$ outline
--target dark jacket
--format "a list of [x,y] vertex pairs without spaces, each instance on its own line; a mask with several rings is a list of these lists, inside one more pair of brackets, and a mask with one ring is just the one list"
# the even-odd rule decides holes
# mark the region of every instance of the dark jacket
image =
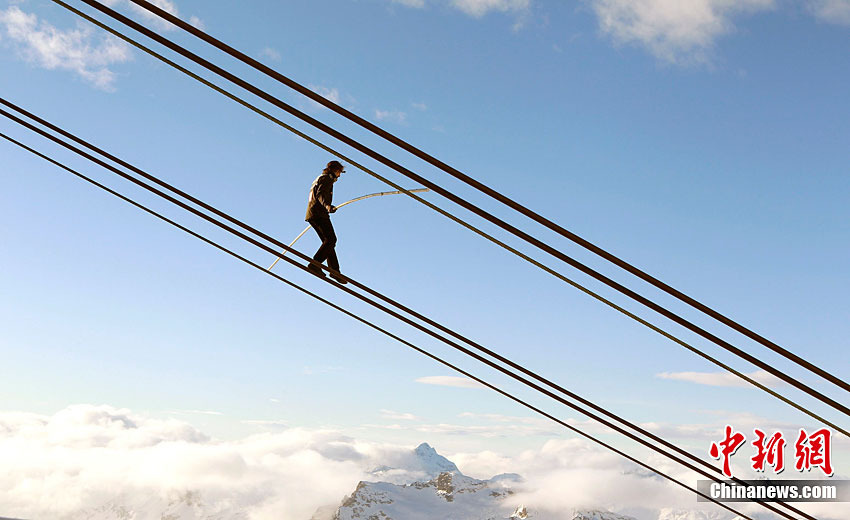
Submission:
[[333,190],[333,186],[335,179],[331,174],[323,173],[316,178],[310,189],[305,220],[310,220],[316,218],[329,218],[329,214],[332,207]]

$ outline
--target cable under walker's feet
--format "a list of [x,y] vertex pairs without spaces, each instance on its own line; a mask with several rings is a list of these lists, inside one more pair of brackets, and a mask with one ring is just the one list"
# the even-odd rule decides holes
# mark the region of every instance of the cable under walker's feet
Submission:
[[332,272],[330,273],[329,274],[330,278],[334,279],[336,281],[341,284],[347,284],[348,282],[347,278],[340,274],[337,274]]
[[311,263],[307,265],[308,270],[313,274],[320,277],[324,277],[326,276],[323,270],[320,266],[316,264]]

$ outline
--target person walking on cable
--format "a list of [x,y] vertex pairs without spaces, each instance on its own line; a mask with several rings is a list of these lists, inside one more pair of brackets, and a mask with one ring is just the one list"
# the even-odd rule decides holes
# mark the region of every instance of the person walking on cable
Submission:
[[[337,238],[329,215],[337,210],[332,204],[333,194],[333,185],[344,172],[344,167],[339,161],[333,160],[328,163],[326,167],[313,183],[310,189],[307,210],[305,219],[316,232],[322,243],[313,258],[316,262],[321,263],[327,260],[327,266],[337,272],[331,272],[330,277],[340,283],[344,284],[348,281],[339,274],[339,265],[335,249]],[[325,272],[317,265],[310,263],[307,268],[315,275],[325,277]]]

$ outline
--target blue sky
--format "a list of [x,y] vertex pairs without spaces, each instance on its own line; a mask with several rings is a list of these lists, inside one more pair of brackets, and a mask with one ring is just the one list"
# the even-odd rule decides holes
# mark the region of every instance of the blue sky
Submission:
[[[847,1],[698,0],[686,8],[672,2],[486,0],[362,0],[224,3],[182,0],[172,7],[213,34],[306,85],[847,380],[850,376],[848,348],[850,121],[848,117],[850,5]],[[562,434],[491,391],[420,383],[421,378],[453,375],[437,365],[10,145],[3,145],[0,181],[0,256],[1,408],[49,415],[77,403],[106,404],[163,417],[178,417],[219,438],[235,438],[275,427],[336,428],[372,441],[414,444],[425,440],[447,451],[490,450],[515,453]],[[661,425],[695,451],[707,450],[706,437],[732,420],[741,427],[813,427],[813,421],[753,388],[697,384],[720,370],[403,196],[359,202],[334,216],[343,271],[631,419]],[[123,47],[48,0],[0,3],[0,90],[5,97],[287,242],[302,230],[307,187],[331,156],[137,51]],[[623,275],[580,249],[248,68],[116,1],[112,5],[424,175],[668,305],[786,371],[846,402],[847,397],[776,356]],[[487,377],[488,372],[294,269],[279,264],[278,272]],[[5,121],[0,129],[204,231],[210,228]],[[564,267],[563,272],[749,373],[755,370]],[[351,166],[334,191],[339,202],[387,187]],[[469,220],[554,267],[562,266],[471,216]],[[266,265],[272,259],[211,230],[211,234]],[[782,390],[837,421],[843,419],[796,392]],[[298,245],[310,255],[319,243],[311,231]],[[411,181],[351,154],[406,187]],[[282,115],[284,120],[336,147],[335,142]],[[547,409],[582,421],[576,413],[547,404]],[[430,194],[427,199],[455,212],[449,202]],[[834,464],[848,472],[846,450]],[[502,378],[489,378],[530,396]]]

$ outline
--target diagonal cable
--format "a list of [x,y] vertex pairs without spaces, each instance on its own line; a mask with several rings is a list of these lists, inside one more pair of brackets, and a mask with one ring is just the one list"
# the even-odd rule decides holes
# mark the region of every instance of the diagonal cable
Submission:
[[[620,258],[482,183],[337,104],[221,41],[146,0],[130,0],[135,4],[162,18],[318,103],[330,109],[362,127],[394,144],[529,218],[647,282],[788,359],[849,392],[850,384],[755,332],[676,289]],[[92,0],[82,0],[94,7]]]
[[[171,60],[60,0],[52,0],[56,3],[77,15],[199,82],[318,147],[385,183],[408,195],[415,200],[504,249],[543,270],[615,310],[643,325],[697,355],[811,417],[835,429],[850,438],[850,434],[844,429],[782,395],[758,381],[709,355],[662,329],[534,259],[485,232],[415,194],[414,191],[409,191],[374,171],[291,126],[265,111],[200,76]],[[36,116],[7,103],[0,98],[0,102],[38,121]],[[67,133],[62,134],[86,147],[86,143]],[[47,126],[61,134],[61,130],[40,119],[40,124]]]
[[[389,195],[393,195],[402,194],[406,191],[410,193],[423,192],[430,191],[426,188],[422,188],[402,191],[401,190],[388,192],[381,192],[364,195],[347,201],[335,206],[337,211],[341,208],[349,204],[375,197],[381,197]],[[309,224],[294,240],[287,245],[291,248],[311,227]],[[273,262],[267,270],[272,270],[279,260],[279,256]],[[282,255],[286,253],[285,249],[281,254]]]
[[[711,479],[720,482],[716,476],[694,466],[598,416],[572,403],[528,380],[481,356],[366,297],[344,286],[328,280],[324,280],[359,299],[441,341],[469,356],[509,376],[539,392],[578,411],[657,452]],[[53,141],[149,191],[214,224],[223,229],[307,272],[307,267],[277,253],[273,249],[196,209],[69,144],[1,109],[0,114]],[[631,423],[548,381],[486,348],[466,340],[476,348],[549,385],[555,387],[575,399],[663,444],[718,473],[719,469]],[[171,186],[152,175],[140,171],[143,176],[161,185],[200,206],[235,223],[240,222],[234,218]],[[400,309],[440,328],[446,329],[440,325],[355,281],[350,280],[357,286]],[[270,237],[261,237],[310,261],[308,257],[282,244]],[[813,519],[800,511],[786,504],[781,504],[786,508]],[[789,517],[771,506],[764,506],[784,516]],[[114,162],[124,162],[115,157]],[[246,224],[238,223],[244,228],[248,228]],[[253,234],[262,234],[254,229]],[[130,169],[138,169],[130,165]]]
[[746,360],[791,385],[796,387],[844,414],[850,416],[850,407],[840,403],[811,387],[754,356],[744,351],[684,318],[546,244],[463,199],[434,184],[395,162],[326,125],[266,92],[217,66],[186,49],[94,0],[81,0],[124,24],[129,26],[234,83],[354,148],[437,192],[491,222],[609,286],[669,319],[711,341],[722,348]]
[[[782,395],[751,377],[722,362],[600,295],[463,220],[437,206],[352,159],[291,126],[265,111],[187,69],[147,47],[60,0],[51,0],[104,30],[232,100],[327,152],[406,194],[415,200],[504,249],[568,284],[600,302],[681,346],[686,349],[807,415],[835,429],[850,438],[850,432]],[[0,102],[38,121],[36,116],[6,102],[0,98]],[[52,126],[41,119],[40,124],[47,126],[56,131],[62,133],[61,129]],[[85,146],[86,143],[67,133],[62,134]]]
[[47,156],[20,142],[0,132],[0,137],[22,148],[103,190],[177,228],[237,259],[265,273],[299,291],[370,327],[462,375],[561,425],[581,436],[616,453],[650,471],[694,493],[747,520],[755,520],[749,517],[645,463],[565,422],[525,401],[413,344],[344,308],[264,268],[258,264],[168,218]]

